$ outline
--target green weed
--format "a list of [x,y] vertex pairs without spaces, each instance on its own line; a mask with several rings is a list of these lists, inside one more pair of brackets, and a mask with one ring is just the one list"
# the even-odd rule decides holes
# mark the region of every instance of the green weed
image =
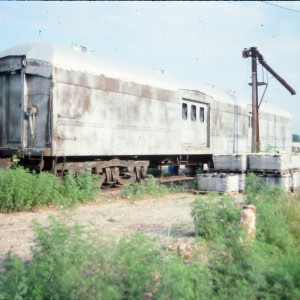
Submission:
[[150,195],[156,197],[160,197],[166,194],[167,190],[166,186],[159,184],[158,180],[152,175],[148,174],[146,179],[144,181],[140,182],[136,182],[128,184],[122,187],[121,193],[123,197],[127,198],[140,199],[144,198],[145,196]]
[[300,295],[300,263],[299,235],[295,229],[299,224],[299,198],[291,196],[278,189],[260,185],[259,178],[251,174],[247,180],[246,194],[247,202],[256,206],[257,216],[256,229],[256,239],[251,243],[246,243],[242,233],[238,227],[239,209],[232,207],[233,203],[228,205],[222,205],[222,201],[211,201],[210,196],[206,200],[204,197],[196,199],[192,212],[197,235],[205,238],[208,243],[210,250],[209,261],[208,265],[212,279],[214,292],[218,299],[298,299]]
[[159,182],[152,174],[148,174],[146,179],[144,181],[131,183],[126,185],[122,187],[121,193],[123,197],[131,199],[141,199],[147,196],[160,197],[164,196],[168,193],[175,193],[184,192],[191,189],[195,189],[197,184],[196,179],[189,181],[185,183],[165,185],[159,183]]
[[81,226],[67,226],[52,218],[50,226],[46,229],[36,225],[36,238],[32,262],[24,263],[16,256],[8,255],[5,261],[6,270],[0,273],[0,299],[127,299],[196,299],[209,298],[212,292],[208,269],[196,263],[186,264],[182,263],[180,259],[171,253],[167,253],[157,246],[153,240],[139,233],[123,238],[118,245],[102,241],[97,237],[87,235]]
[[47,205],[66,206],[74,205],[77,201],[84,202],[89,201],[95,198],[100,189],[97,180],[97,178],[89,173],[85,173],[76,179],[70,175],[66,175],[62,182],[58,178],[51,174],[47,173],[32,173],[21,167],[16,166],[12,169],[0,169],[0,211],[5,212],[29,210],[35,207],[43,206]]
[[[197,256],[187,263],[183,262],[180,256],[159,247],[156,242],[140,233],[125,237],[117,244],[105,241],[94,235],[88,235],[80,225],[67,226],[52,218],[48,228],[43,228],[39,225],[35,225],[36,237],[32,261],[25,263],[17,256],[9,253],[5,260],[5,270],[0,273],[0,299],[180,299],[300,299],[300,244],[299,233],[300,219],[299,214],[300,208],[299,195],[288,195],[277,189],[258,186],[255,178],[251,178],[246,194],[248,203],[255,204],[257,211],[257,233],[255,241],[246,243],[239,227],[239,209],[230,197],[211,193],[206,196],[196,198],[192,211],[193,218],[197,235],[201,237],[200,242],[205,245],[206,263],[201,264]],[[76,188],[76,181],[70,178],[69,187]]]
[[197,235],[209,240],[213,240],[217,239],[222,238],[227,235],[230,235],[233,231],[237,230],[239,218],[239,211],[234,203],[232,198],[228,196],[224,196],[216,198],[216,193],[210,193],[206,198],[202,197],[196,197],[194,204],[193,203],[192,216],[194,221],[196,233]]
[[35,189],[34,180],[32,180],[31,175],[28,171],[22,168],[18,167],[15,169],[0,169],[0,210],[3,212],[18,211],[26,209],[30,209],[35,200],[32,195],[33,190]]

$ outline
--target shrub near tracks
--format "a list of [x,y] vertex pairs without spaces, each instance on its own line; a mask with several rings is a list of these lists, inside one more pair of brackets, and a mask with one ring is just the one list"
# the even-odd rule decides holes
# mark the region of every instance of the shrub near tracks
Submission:
[[256,205],[256,240],[248,242],[239,227],[239,209],[233,207],[234,199],[229,204],[227,196],[196,198],[192,213],[197,233],[200,239],[200,243],[207,245],[209,261],[208,265],[213,283],[214,291],[218,299],[300,299],[300,236],[299,232],[300,224],[300,195],[291,195],[280,190],[260,185],[258,178],[254,175],[250,175],[247,182],[246,197],[247,204]]
[[146,179],[144,181],[140,182],[129,183],[122,187],[121,193],[123,197],[130,199],[141,199],[145,197],[146,196],[152,196],[157,197],[165,195],[167,193],[167,189],[166,186],[160,185],[158,181],[153,175],[149,174],[148,174]]
[[0,212],[8,212],[26,210],[32,209],[33,207],[49,205],[66,206],[76,203],[77,201],[84,202],[91,200],[98,194],[99,190],[96,177],[88,173],[85,173],[81,176],[75,179],[71,175],[66,175],[62,181],[53,175],[48,173],[38,173],[40,174],[31,173],[27,170],[17,166],[15,169],[0,169]]
[[[200,248],[206,256],[205,264],[197,255],[186,264],[181,256],[163,249],[153,240],[139,233],[124,238],[117,244],[99,240],[99,236],[88,236],[80,226],[69,227],[54,220],[47,229],[36,226],[37,239],[33,251],[33,260],[25,264],[16,256],[8,255],[5,261],[5,269],[0,275],[0,299],[194,299],[300,299],[300,239],[299,235],[300,221],[299,217],[300,205],[300,197],[288,195],[280,191],[263,187],[254,187],[255,193],[247,193],[247,202],[255,205],[257,209],[257,232],[256,239],[249,243],[245,243],[238,226],[239,208],[233,206],[233,199],[221,196],[202,197],[202,201],[211,201],[208,208],[201,204],[201,198],[197,197],[193,210],[193,215]],[[219,225],[207,231],[206,229],[217,220]],[[203,221],[205,230],[200,228]]]
[[123,238],[118,245],[99,240],[99,236],[87,236],[80,226],[67,226],[52,219],[49,229],[44,229],[39,226],[36,227],[36,242],[33,252],[32,262],[24,263],[16,256],[8,255],[5,261],[6,270],[0,274],[0,299],[102,299],[106,300],[133,299],[211,299],[212,293],[209,271],[198,263],[184,264],[179,257],[162,249],[151,239],[139,233]]
[[148,174],[146,179],[140,182],[136,182],[127,184],[122,187],[121,193],[123,197],[131,200],[141,199],[147,196],[160,197],[165,195],[168,193],[184,192],[194,187],[197,181],[191,181],[187,183],[183,183],[177,184],[172,183],[167,186],[160,183],[158,179],[153,176],[152,174]]

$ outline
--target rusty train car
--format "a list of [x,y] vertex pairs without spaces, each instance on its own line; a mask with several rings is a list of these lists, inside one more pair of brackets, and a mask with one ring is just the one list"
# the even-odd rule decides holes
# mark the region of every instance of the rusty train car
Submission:
[[[148,167],[155,167],[167,162],[177,165],[199,165],[210,162],[213,154],[218,153],[226,154],[251,152],[251,105],[245,100],[238,97],[232,92],[226,92],[209,87],[171,78],[161,72],[147,72],[101,58],[81,46],[66,47],[42,42],[17,45],[0,53],[0,164],[7,165],[13,155],[19,159],[20,163],[38,171],[47,170],[59,175],[67,171],[76,174],[89,171],[99,176],[101,184],[123,183],[145,177]],[[260,122],[261,150],[291,151],[291,115],[282,109],[263,104],[260,109]]]

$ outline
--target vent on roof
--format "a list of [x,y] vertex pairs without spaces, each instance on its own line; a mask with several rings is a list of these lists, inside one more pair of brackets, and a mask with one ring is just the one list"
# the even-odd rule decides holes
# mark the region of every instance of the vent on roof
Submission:
[[76,44],[72,44],[71,47],[76,50],[82,52],[87,52],[87,47],[80,45]]
[[155,72],[163,75],[167,72],[165,70],[154,67],[153,70]]

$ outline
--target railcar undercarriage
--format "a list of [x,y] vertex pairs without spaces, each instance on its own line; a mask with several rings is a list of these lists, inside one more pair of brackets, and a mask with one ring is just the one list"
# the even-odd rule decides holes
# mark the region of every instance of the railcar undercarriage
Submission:
[[0,161],[0,167],[4,168],[9,167],[12,163],[17,163],[22,166],[36,172],[48,172],[60,177],[67,173],[72,174],[75,178],[81,175],[85,172],[89,172],[99,177],[99,185],[103,188],[109,188],[114,186],[123,185],[144,179],[146,178],[148,169],[153,168],[161,171],[163,166],[176,166],[178,171],[179,166],[182,165],[192,170],[192,172],[196,171],[198,168],[202,168],[204,164],[210,165],[211,161],[211,155],[202,155],[180,156],[176,155],[170,156],[154,156],[124,157],[119,158],[109,157],[43,157],[39,156],[35,157],[31,156],[30,157],[26,156],[21,157],[17,155],[12,158],[2,158]]
[[55,158],[52,165],[51,172],[57,176],[61,176],[67,172],[72,174],[76,177],[81,175],[84,172],[90,172],[95,175],[99,176],[99,182],[102,187],[110,187],[116,185],[122,185],[133,182],[137,180],[140,180],[146,177],[147,171],[149,165],[149,161],[145,161],[123,160],[115,158],[110,160],[94,160],[78,162],[74,161],[69,161],[65,158],[59,159]]

